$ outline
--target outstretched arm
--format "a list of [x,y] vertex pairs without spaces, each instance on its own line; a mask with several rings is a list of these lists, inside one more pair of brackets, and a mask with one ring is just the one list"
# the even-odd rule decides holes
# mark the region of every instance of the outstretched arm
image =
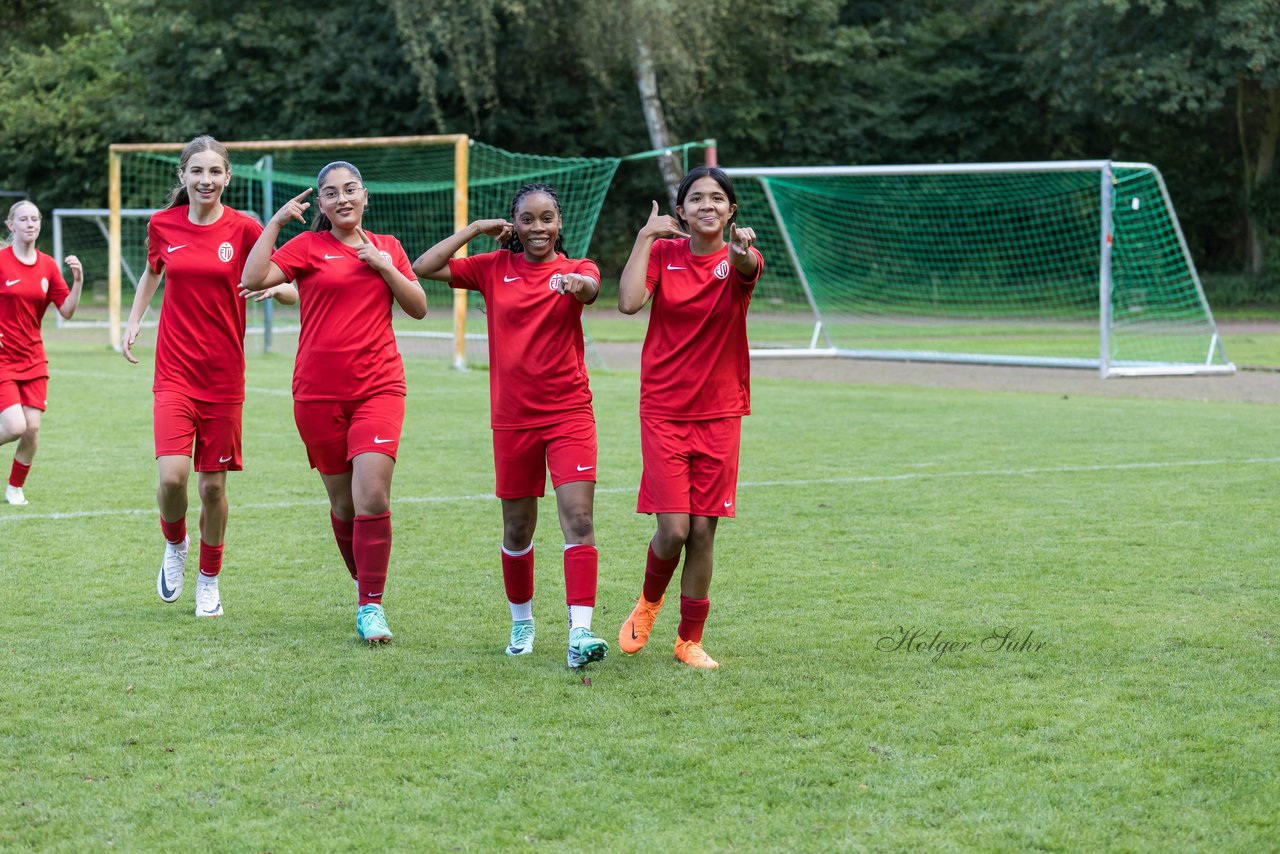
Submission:
[[756,274],[759,262],[755,253],[748,251],[756,239],[754,230],[748,227],[739,228],[733,223],[730,227],[729,258],[730,262],[746,280],[752,280]]
[[500,245],[511,236],[512,225],[504,219],[477,220],[434,245],[423,253],[412,265],[415,274],[423,278],[437,281],[450,282],[451,278],[448,262],[463,246],[482,234],[486,234],[497,239]]

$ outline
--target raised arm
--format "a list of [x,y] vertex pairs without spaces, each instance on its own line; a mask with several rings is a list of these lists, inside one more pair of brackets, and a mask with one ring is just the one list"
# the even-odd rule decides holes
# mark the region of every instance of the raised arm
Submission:
[[77,256],[69,255],[64,259],[73,274],[73,280],[69,295],[57,309],[64,319],[71,319],[77,307],[81,297],[83,282],[83,271],[81,263]]
[[242,288],[249,291],[261,291],[286,283],[285,274],[270,259],[281,231],[287,223],[294,220],[305,223],[305,212],[311,204],[303,200],[313,191],[310,187],[284,204],[267,222],[249,254],[242,273]]
[[679,222],[671,215],[660,215],[658,203],[653,201],[652,211],[648,220],[638,233],[630,255],[621,275],[619,285],[619,310],[628,316],[636,313],[651,299],[651,293],[646,286],[647,271],[653,243],[660,238],[689,236],[680,227]]
[[746,280],[753,280],[757,271],[759,263],[757,255],[749,251],[750,247],[754,244],[756,237],[753,229],[748,227],[738,228],[736,224],[731,224],[730,229],[729,256],[730,262]]
[[459,249],[483,233],[496,239],[502,245],[511,235],[512,225],[504,219],[477,220],[439,242],[424,252],[412,265],[415,274],[425,279],[447,282],[451,281],[451,275],[448,264],[449,259],[454,256]]

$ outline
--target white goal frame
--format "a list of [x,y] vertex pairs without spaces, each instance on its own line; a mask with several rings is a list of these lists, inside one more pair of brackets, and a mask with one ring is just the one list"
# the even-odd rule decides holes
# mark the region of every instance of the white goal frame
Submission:
[[[760,183],[795,273],[814,315],[814,327],[808,348],[751,348],[752,358],[838,357],[904,361],[918,361],[1096,369],[1102,377],[1162,375],[1234,374],[1237,366],[1226,360],[1214,318],[1162,175],[1149,163],[1102,160],[867,166],[761,167],[728,168],[724,170],[733,180],[802,177],[874,176],[1035,172],[1098,172],[1100,217],[1098,292],[1100,347],[1098,359],[954,353],[935,351],[856,349],[835,347],[827,332],[822,314],[766,179]],[[1113,167],[1145,169],[1153,173],[1172,223],[1183,256],[1207,320],[1213,331],[1203,364],[1165,363],[1140,364],[1114,363],[1111,357],[1111,313],[1112,291],[1111,262]],[[1224,364],[1214,364],[1214,355],[1222,355]]]

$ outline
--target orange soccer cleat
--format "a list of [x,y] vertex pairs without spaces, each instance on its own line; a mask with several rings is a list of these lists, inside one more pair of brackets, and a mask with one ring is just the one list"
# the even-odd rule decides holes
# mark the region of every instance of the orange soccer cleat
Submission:
[[641,650],[646,644],[655,621],[666,597],[660,598],[655,604],[645,600],[642,595],[631,613],[621,627],[618,641],[619,647],[624,653],[633,654]]
[[697,642],[678,639],[675,645],[674,652],[675,658],[682,663],[695,668],[716,669],[721,666],[705,652],[701,643]]

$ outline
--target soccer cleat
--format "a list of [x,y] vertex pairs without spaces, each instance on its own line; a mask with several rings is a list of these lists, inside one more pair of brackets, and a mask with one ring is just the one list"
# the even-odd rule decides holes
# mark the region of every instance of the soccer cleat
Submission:
[[512,626],[509,643],[506,649],[507,656],[515,656],[532,654],[535,635],[535,628],[532,620],[524,621],[514,621]]
[[579,668],[590,662],[603,660],[606,656],[609,648],[607,642],[593,634],[589,629],[581,626],[571,630],[568,644],[567,663],[570,668]]
[[223,612],[221,603],[217,578],[200,574],[197,579],[195,597],[195,616],[211,618],[221,616]]
[[371,644],[379,643],[383,644],[391,642],[393,636],[387,625],[385,613],[381,605],[370,603],[360,607],[357,612],[356,623],[358,633],[361,639]]
[[621,627],[618,640],[620,649],[626,654],[633,654],[641,650],[646,644],[655,621],[666,597],[661,597],[656,603],[649,603],[642,595],[631,613]]
[[678,639],[675,645],[674,652],[676,660],[691,667],[706,669],[716,669],[721,666],[706,653],[700,642]]
[[10,484],[5,487],[5,498],[8,504],[15,506],[25,506],[29,503],[25,496],[21,487],[16,487]]
[[189,544],[189,538],[184,537],[183,543],[178,544],[166,543],[164,555],[157,579],[157,592],[162,601],[173,603],[179,598],[183,588]]

